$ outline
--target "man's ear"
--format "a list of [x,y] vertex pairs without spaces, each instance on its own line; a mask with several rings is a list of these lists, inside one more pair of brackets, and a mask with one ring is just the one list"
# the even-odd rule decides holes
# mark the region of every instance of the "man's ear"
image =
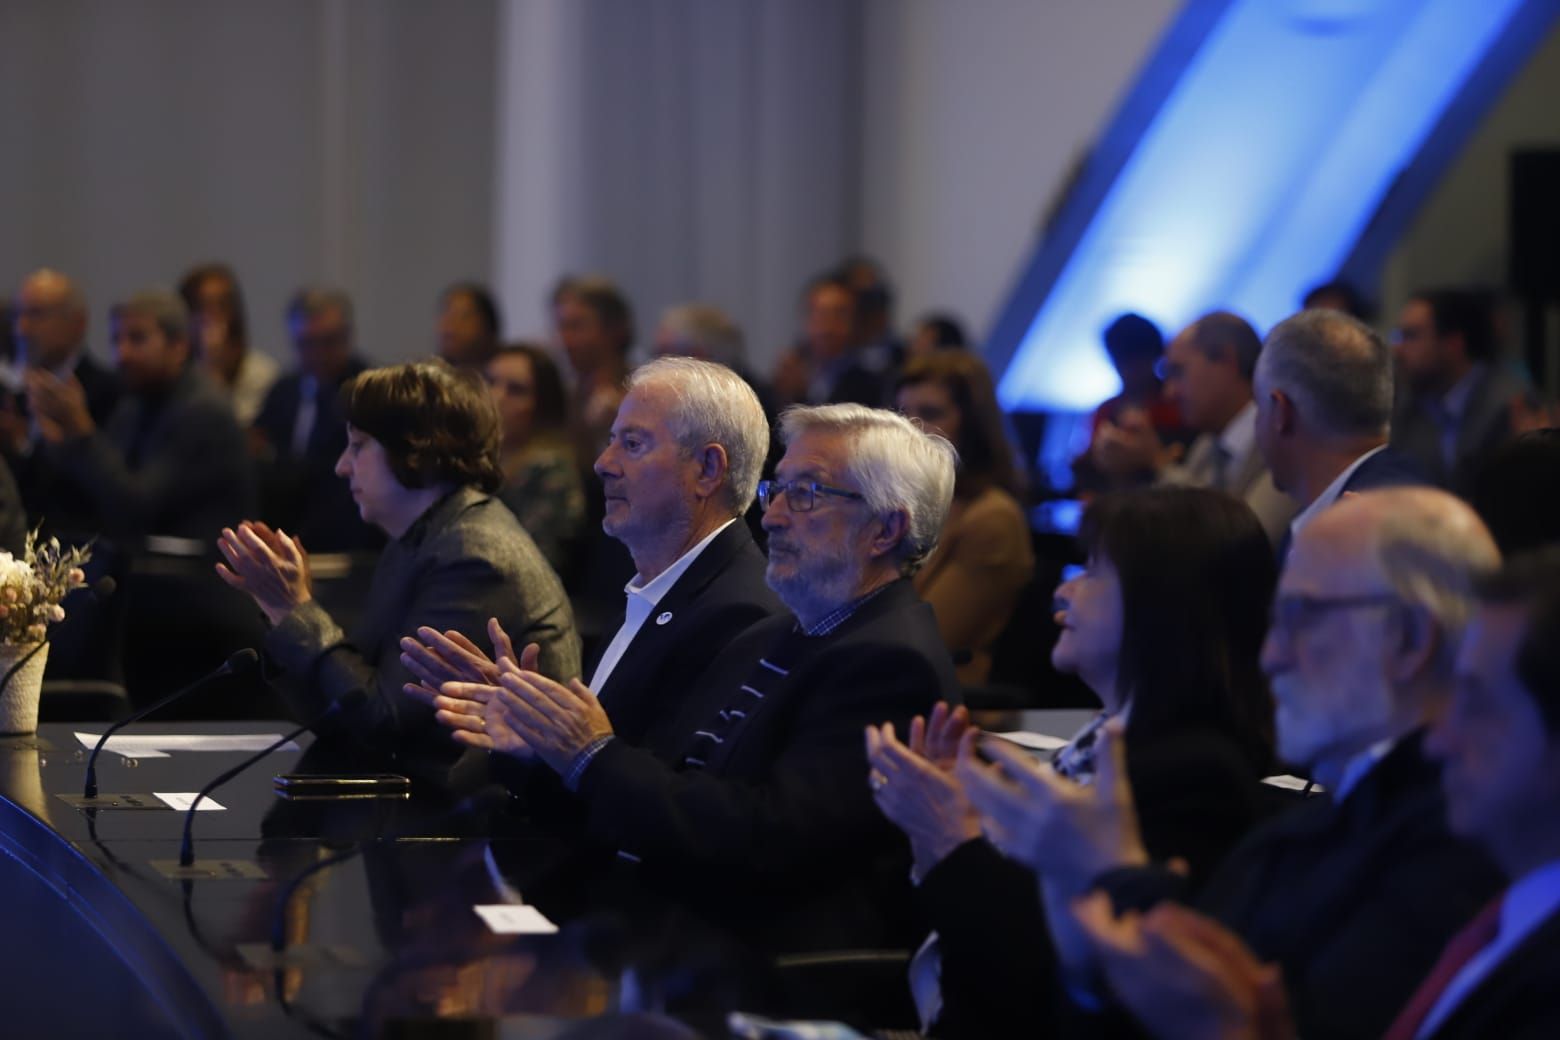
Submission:
[[909,516],[904,510],[896,510],[881,517],[876,523],[871,542],[871,556],[875,558],[893,553],[908,536],[909,530]]
[[716,443],[710,443],[694,455],[694,459],[698,465],[696,484],[702,497],[712,497],[726,481],[729,471],[729,461],[724,447]]
[[1394,621],[1388,639],[1389,660],[1388,665],[1389,678],[1397,682],[1406,682],[1433,666],[1435,657],[1442,649],[1443,632],[1427,608],[1420,606],[1402,605],[1394,611]]
[[1296,413],[1294,402],[1281,390],[1274,389],[1269,391],[1269,398],[1272,403],[1273,424],[1277,433],[1290,434],[1294,432]]

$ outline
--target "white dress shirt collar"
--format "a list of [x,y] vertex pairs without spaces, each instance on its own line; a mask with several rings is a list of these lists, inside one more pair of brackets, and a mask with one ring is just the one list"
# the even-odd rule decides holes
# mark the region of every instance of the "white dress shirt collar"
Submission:
[[1291,521],[1289,528],[1291,539],[1298,535],[1305,525],[1327,508],[1338,501],[1349,481],[1363,464],[1386,448],[1384,444],[1371,449],[1358,457],[1335,478],[1324,490]]
[[1224,450],[1231,466],[1236,466],[1248,457],[1256,448],[1256,431],[1257,409],[1256,404],[1254,400],[1247,403],[1226,425],[1216,438],[1217,445]]

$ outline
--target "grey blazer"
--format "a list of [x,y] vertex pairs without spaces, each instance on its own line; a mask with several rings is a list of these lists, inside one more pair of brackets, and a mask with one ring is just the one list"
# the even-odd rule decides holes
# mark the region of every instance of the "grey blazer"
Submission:
[[1287,532],[1288,524],[1297,511],[1295,503],[1275,487],[1271,474],[1255,444],[1243,458],[1234,460],[1224,475],[1222,485],[1215,479],[1216,467],[1214,459],[1217,436],[1204,432],[1193,441],[1182,464],[1168,468],[1160,483],[1189,485],[1217,489],[1242,499],[1254,512],[1274,545],[1279,545]]
[[1405,391],[1399,398],[1392,426],[1391,446],[1415,463],[1433,483],[1465,497],[1470,492],[1477,472],[1487,460],[1511,435],[1511,400],[1526,389],[1525,384],[1497,363],[1479,375],[1458,425],[1452,464],[1448,466],[1441,449],[1440,428],[1423,399]]
[[342,696],[361,690],[367,698],[351,700],[320,730],[345,734],[378,750],[413,756],[435,767],[448,766],[462,750],[433,718],[433,709],[401,691],[413,678],[400,662],[399,639],[422,625],[460,631],[480,646],[487,646],[486,621],[496,616],[519,648],[533,641],[541,647],[540,670],[564,682],[580,672],[580,645],[569,602],[556,575],[510,511],[499,500],[468,486],[451,493],[428,510],[403,536],[387,545],[376,565],[363,616],[350,638],[316,602],[299,606],[267,635],[267,654],[288,674],[281,690],[301,722],[316,718]]

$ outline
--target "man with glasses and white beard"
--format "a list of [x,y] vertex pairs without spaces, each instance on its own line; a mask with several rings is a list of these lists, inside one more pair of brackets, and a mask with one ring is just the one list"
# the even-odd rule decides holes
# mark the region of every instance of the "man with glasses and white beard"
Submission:
[[889,720],[903,726],[941,699],[957,701],[958,686],[932,614],[907,580],[934,547],[953,494],[954,452],[944,439],[926,434],[897,414],[855,405],[789,409],[781,419],[786,453],[759,493],[771,547],[766,579],[793,615],[760,622],[722,650],[686,701],[678,726],[681,738],[671,755],[653,753],[618,735],[608,713],[582,683],[559,684],[525,668],[507,667],[496,685],[448,684],[434,703],[459,740],[546,764],[574,794],[585,840],[638,865],[640,874],[720,913],[728,925],[758,924],[778,944],[824,946],[886,941],[887,877],[908,891],[904,839],[878,813],[863,779],[868,772],[860,737],[865,726]]

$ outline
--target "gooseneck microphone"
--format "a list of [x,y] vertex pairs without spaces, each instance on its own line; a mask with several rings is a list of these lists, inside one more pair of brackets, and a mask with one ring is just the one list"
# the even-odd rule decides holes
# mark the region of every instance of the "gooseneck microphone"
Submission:
[[187,810],[183,830],[179,860],[180,867],[191,867],[194,862],[192,827],[200,802],[215,790],[261,760],[325,721],[336,713],[344,703],[361,699],[364,695],[359,691],[354,691],[331,704],[325,711],[309,722],[284,735],[265,748],[220,774],[199,791]]
[[255,666],[259,660],[259,654],[253,648],[246,648],[231,655],[218,669],[199,678],[173,693],[115,723],[107,728],[95,745],[88,759],[85,776],[84,797],[91,799],[97,796],[98,788],[95,770],[96,759],[110,737],[116,732],[221,677],[242,673]]

